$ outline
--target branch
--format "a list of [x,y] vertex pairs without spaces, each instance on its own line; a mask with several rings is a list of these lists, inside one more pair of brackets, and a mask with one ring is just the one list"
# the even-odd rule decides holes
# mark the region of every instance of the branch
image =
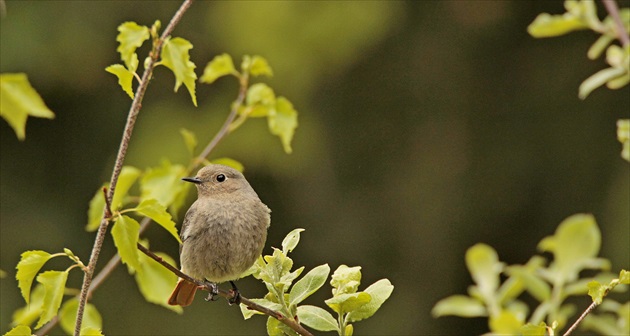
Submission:
[[[264,314],[275,318],[299,334],[306,336],[313,336],[310,332],[303,327],[291,317],[284,316],[279,312],[270,309],[260,305],[240,295],[240,302],[252,310],[255,310]],[[211,292],[211,290],[206,282],[195,279],[184,273],[161,258],[140,244],[136,245],[140,251],[144,253],[181,278],[195,284],[203,290]],[[234,298],[235,294],[233,291],[229,291],[218,289],[219,295],[229,300]]]
[[[136,91],[135,96],[130,109],[112,174],[110,182],[110,188],[106,200],[111,203],[122,167],[134,126],[141,107],[141,103],[148,86],[153,70],[158,60],[165,39],[169,36],[183,15],[190,6],[193,0],[185,0],[173,17],[154,47],[150,55],[150,59],[143,74],[142,79]],[[96,265],[102,246],[109,223],[107,214],[107,210],[104,209],[102,219],[96,237],[88,265],[85,273],[78,306],[74,335],[79,336],[81,330],[82,320],[90,286]]]
[[577,327],[588,314],[598,306],[598,303],[594,301],[591,304],[581,315],[571,326],[563,335],[564,336],[569,336]]
[[623,22],[621,19],[616,1],[612,0],[602,0],[603,3],[610,16],[611,16],[616,25],[617,36],[622,45],[626,47],[630,46],[630,38],[626,30]]

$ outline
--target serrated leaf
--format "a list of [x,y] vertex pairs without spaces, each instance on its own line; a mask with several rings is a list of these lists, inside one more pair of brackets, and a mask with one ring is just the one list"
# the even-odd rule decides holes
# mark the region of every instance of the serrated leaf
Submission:
[[314,293],[326,282],[330,269],[327,263],[314,268],[310,271],[301,279],[294,284],[289,294],[289,305],[296,305]]
[[[78,302],[77,298],[72,298],[64,302],[59,312],[59,321],[62,328],[67,334],[73,334],[75,326],[78,307]],[[84,308],[84,313],[82,323],[82,330],[86,328],[91,327],[97,330],[102,329],[102,317],[94,305],[90,303],[87,303]],[[82,332],[81,335],[85,335]]]
[[503,268],[503,264],[499,262],[498,256],[495,250],[491,247],[485,244],[476,244],[467,250],[465,258],[467,267],[474,281],[477,285],[482,295],[486,300],[490,300],[494,296],[499,284],[499,276]]
[[264,75],[269,77],[273,76],[273,72],[266,59],[260,56],[256,55],[251,58],[251,62],[249,70],[252,76],[259,76]]
[[297,314],[299,321],[307,326],[320,331],[335,331],[339,329],[337,322],[333,316],[327,311],[319,307],[308,305],[305,305],[297,307]]
[[139,232],[140,226],[138,222],[132,218],[124,215],[118,217],[111,231],[115,245],[121,258],[122,263],[127,265],[130,273],[133,273],[140,268],[139,254],[137,249],[137,245],[139,237]]
[[462,317],[483,317],[488,316],[488,314],[484,304],[478,300],[464,295],[453,295],[438,301],[432,309],[431,313],[433,317],[439,317],[452,315]]
[[33,281],[35,277],[43,265],[51,258],[51,254],[40,250],[25,251],[21,254],[21,258],[17,265],[16,279],[18,282],[18,286],[25,301],[28,305],[30,298],[30,292]]
[[579,87],[579,93],[578,95],[580,99],[584,99],[594,90],[612,80],[625,74],[626,70],[622,68],[611,67],[599,71],[583,81]]
[[189,153],[189,154],[194,155],[194,151],[198,143],[197,140],[195,133],[189,130],[184,128],[180,128],[180,133],[182,136],[187,149]]
[[12,325],[30,325],[38,319],[41,314],[45,293],[45,289],[43,285],[38,283],[34,288],[31,294],[30,298],[30,302],[23,307],[15,310],[12,316]]
[[222,158],[214,159],[210,161],[210,163],[215,164],[220,164],[228,166],[235,169],[240,172],[242,173],[244,171],[244,167],[242,163],[233,159],[225,157]]
[[330,283],[333,288],[332,292],[334,296],[341,294],[350,293],[355,293],[357,290],[361,280],[361,266],[349,267],[345,265],[340,265],[334,272]]
[[[184,310],[179,306],[172,306],[167,303],[170,295],[178,280],[177,276],[159,263],[142,253],[140,255],[140,270],[135,275],[136,282],[142,294],[147,301],[164,307],[181,314]],[[172,265],[176,265],[175,261],[169,256],[163,253],[157,252],[156,254],[166,262]]]
[[376,312],[381,306],[390,296],[393,291],[394,287],[388,279],[381,279],[364,290],[364,292],[370,294],[372,300],[358,309],[349,313],[346,319],[351,322],[356,322],[370,317],[376,313]]
[[55,316],[56,316],[62,301],[68,274],[66,271],[48,271],[38,275],[37,281],[43,285],[45,289],[45,292],[42,309],[43,307],[42,313],[35,328],[38,329],[51,320]]
[[141,199],[155,199],[161,204],[168,207],[172,204],[181,190],[185,189],[188,183],[181,181],[181,178],[185,177],[186,171],[185,167],[181,165],[173,165],[165,160],[161,166],[147,169],[144,175],[141,179],[140,185],[141,189]]
[[32,334],[30,327],[25,325],[17,325],[17,326],[11,329],[11,330],[4,334],[4,336],[31,336]]
[[573,31],[588,28],[588,25],[579,17],[577,17],[569,13],[565,13],[564,15],[551,15],[547,13],[540,13],[535,19],[527,28],[528,33],[532,36],[536,38],[553,37],[563,35]]
[[42,98],[31,85],[25,73],[4,73],[0,75],[0,116],[5,119],[14,131],[19,140],[25,140],[25,127],[28,116],[52,119],[55,117],[54,113],[46,106]]
[[283,97],[278,97],[276,101],[275,113],[271,113],[268,117],[268,124],[270,132],[274,135],[280,137],[281,142],[286,153],[289,154],[292,152],[291,144],[295,130],[298,126],[298,119],[297,121],[298,114],[289,100]]
[[139,213],[150,218],[161,226],[169,232],[180,244],[182,243],[176,228],[176,224],[172,220],[171,215],[167,212],[166,208],[162,205],[155,199],[144,199],[134,210]]
[[192,99],[194,105],[197,106],[197,102],[195,92],[195,82],[197,77],[194,71],[195,65],[190,59],[189,50],[193,48],[193,45],[188,41],[182,38],[176,37],[165,41],[162,53],[162,63],[174,73],[176,79],[175,90],[176,93],[182,83],[186,86]]
[[134,22],[126,22],[118,26],[119,35],[118,33],[116,40],[120,43],[117,49],[121,56],[121,60],[125,63],[126,67],[132,71],[135,71],[133,64],[135,54],[135,61],[137,66],[138,57],[135,53],[136,49],[142,45],[150,37],[149,28],[145,26],[141,26]]
[[293,251],[298,244],[300,239],[300,233],[304,231],[305,231],[305,229],[297,228],[288,233],[282,242],[282,250],[284,254],[288,254],[289,252]]
[[339,314],[343,314],[348,313],[354,311],[367,304],[372,300],[370,294],[363,292],[357,292],[359,293],[346,294],[342,294],[335,296],[330,299],[324,301],[331,309]]
[[237,74],[236,70],[234,66],[233,61],[230,55],[226,53],[216,56],[207,64],[201,77],[199,82],[211,84],[217,79],[224,76],[232,74]]
[[588,295],[592,297],[593,302],[598,303],[596,304],[601,304],[605,295],[607,294],[608,290],[608,286],[603,285],[596,281],[592,281],[588,283]]
[[123,66],[119,64],[113,64],[104,69],[110,73],[115,75],[118,79],[118,83],[123,90],[125,92],[129,95],[132,100],[134,98],[134,94],[132,85],[134,76],[134,73],[128,70]]

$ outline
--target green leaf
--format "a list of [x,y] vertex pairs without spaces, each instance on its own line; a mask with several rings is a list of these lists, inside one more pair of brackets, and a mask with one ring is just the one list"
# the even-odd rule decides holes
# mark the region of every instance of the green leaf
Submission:
[[30,298],[30,302],[23,307],[15,310],[12,316],[12,325],[30,325],[37,320],[40,316],[42,312],[45,293],[45,289],[43,285],[37,284],[34,288],[31,294]]
[[498,334],[513,335],[517,333],[523,325],[523,321],[519,320],[512,312],[506,311],[501,311],[498,315],[494,316],[490,315],[489,322],[490,331],[494,334]]
[[580,99],[584,99],[594,90],[610,81],[615,79],[625,74],[626,70],[622,68],[611,67],[599,71],[583,81],[579,87],[579,93],[578,95]]
[[25,301],[28,305],[30,298],[30,292],[33,281],[35,277],[43,265],[51,258],[51,254],[40,250],[25,251],[21,254],[21,258],[17,265],[16,279],[18,282],[18,286]]
[[251,58],[251,62],[249,70],[252,76],[259,76],[264,75],[269,77],[273,76],[273,72],[266,59],[260,56],[256,55]]
[[[167,308],[180,314],[183,313],[182,307],[168,305],[168,299],[178,280],[177,276],[159,263],[142,253],[140,255],[140,269],[135,275],[136,282],[142,294],[147,301]],[[172,265],[176,265],[175,260],[166,254],[157,252],[156,254],[166,262]]]
[[170,233],[180,244],[182,243],[179,236],[177,231],[175,222],[172,221],[171,215],[167,212],[166,208],[162,205],[155,199],[144,199],[134,210],[139,213],[145,216],[149,217],[160,225]]
[[539,243],[538,247],[540,250],[550,252],[554,254],[554,260],[550,267],[551,270],[555,272],[555,276],[559,277],[558,281],[572,281],[576,279],[580,271],[588,266],[592,263],[593,259],[599,252],[601,241],[601,235],[593,216],[589,214],[576,214],[565,219],[558,227],[554,235],[545,238]]
[[507,268],[506,273],[511,276],[520,280],[523,285],[534,298],[541,302],[547,301],[551,295],[551,290],[550,285],[535,274],[535,273],[528,270],[526,266],[511,266]]
[[141,26],[134,22],[126,22],[118,26],[119,33],[116,39],[119,43],[117,50],[121,55],[121,59],[125,64],[128,70],[134,73],[137,68],[138,60],[137,54],[135,52],[138,47],[139,47],[150,37],[149,32],[149,28],[145,26]]
[[310,271],[301,279],[295,283],[290,292],[289,297],[289,305],[296,305],[314,293],[325,283],[330,271],[328,264],[324,264],[314,268]]
[[604,285],[603,285],[597,281],[592,281],[588,283],[588,295],[592,297],[593,302],[597,303],[598,305],[602,303],[603,299],[606,295],[608,293],[609,287]]
[[596,41],[589,49],[587,53],[587,57],[592,60],[598,58],[615,39],[615,37],[610,35],[601,35]]
[[463,295],[453,295],[438,301],[431,311],[432,317],[439,317],[451,315],[463,317],[484,317],[489,315],[483,303],[476,299]]
[[492,300],[498,287],[499,281],[499,276],[503,268],[503,264],[499,262],[497,253],[493,248],[485,244],[480,243],[473,246],[467,250],[465,258],[466,260],[466,264],[473,279],[478,286],[481,293],[485,300]]
[[111,231],[115,245],[121,258],[122,263],[127,265],[130,273],[133,273],[140,268],[139,254],[137,249],[137,245],[139,237],[139,232],[140,226],[138,222],[132,218],[123,215],[123,216],[118,217]]
[[334,296],[341,294],[351,293],[355,293],[357,290],[361,280],[361,266],[349,267],[345,265],[340,265],[334,272],[330,283],[333,288],[332,292]]
[[251,106],[255,105],[272,106],[276,104],[276,99],[274,91],[267,85],[263,83],[256,83],[249,87],[246,97],[246,105]]
[[40,283],[44,286],[45,290],[42,313],[35,328],[38,329],[51,320],[57,313],[62,301],[68,274],[66,271],[48,271],[38,275],[37,280]]
[[180,128],[180,133],[182,136],[184,140],[186,147],[189,152],[190,155],[194,155],[194,151],[198,143],[197,140],[195,133],[189,130],[184,128]]
[[219,78],[230,74],[237,75],[237,73],[230,55],[226,53],[219,55],[215,56],[212,61],[207,64],[201,77],[199,82],[210,84]]
[[547,331],[547,327],[545,323],[541,321],[538,325],[534,325],[530,323],[525,324],[525,325],[520,328],[520,334],[524,336],[545,336]]
[[147,170],[141,180],[141,199],[155,199],[161,204],[168,207],[173,203],[177,195],[185,188],[188,183],[181,181],[181,178],[185,177],[186,171],[185,167],[181,165],[173,165],[165,160],[161,166],[147,169]]
[[135,167],[129,166],[123,166],[118,178],[115,191],[113,196],[111,205],[112,207],[111,211],[117,211],[122,207],[124,199],[128,196],[128,192],[135,182],[140,175],[141,171]]
[[4,334],[4,336],[31,336],[32,334],[31,330],[29,326],[21,325],[17,325],[17,326],[11,329],[11,330]]
[[527,28],[528,33],[532,36],[536,38],[553,37],[563,35],[576,30],[586,29],[588,26],[584,20],[569,13],[566,13],[562,15],[551,15],[547,13],[541,13],[536,18]]
[[82,336],[103,336],[102,332],[99,330],[95,328],[91,327],[84,327],[86,328],[82,328],[80,334]]
[[626,161],[630,161],[630,119],[621,119],[617,121],[617,137],[618,141],[622,143],[623,148],[621,154],[621,155]]
[[195,65],[190,59],[189,51],[193,46],[190,42],[182,38],[176,37],[165,41],[162,53],[162,63],[174,73],[176,79],[175,90],[176,93],[182,83],[187,87],[194,105],[197,106],[197,102],[195,92],[195,82],[197,77],[194,71]]
[[324,301],[328,306],[340,315],[354,311],[369,303],[371,300],[370,294],[363,292],[357,292],[359,293],[345,294],[341,294],[334,297]]
[[390,296],[393,291],[394,287],[388,279],[381,279],[368,287],[363,291],[371,296],[371,301],[358,309],[349,313],[346,319],[351,322],[356,322],[370,317],[376,313],[376,312],[381,306]]
[[621,270],[619,276],[619,282],[622,284],[630,284],[630,272],[625,270]]
[[298,126],[298,122],[297,120],[298,114],[289,100],[283,97],[277,97],[275,109],[275,113],[271,113],[268,117],[268,124],[270,132],[275,135],[280,137],[284,150],[288,154],[292,153],[291,143],[295,130]]
[[132,99],[134,98],[134,94],[132,85],[134,76],[134,73],[128,70],[123,66],[119,64],[115,64],[109,66],[104,70],[115,75],[118,79],[118,83],[121,87],[130,97]]
[[25,140],[25,127],[28,116],[52,119],[55,117],[54,113],[47,107],[41,97],[31,85],[25,73],[5,73],[0,75],[0,115],[4,118],[14,131],[19,140]]
[[210,161],[211,163],[216,164],[220,164],[228,166],[235,169],[240,172],[242,173],[244,170],[244,166],[239,162],[233,159],[225,157],[222,158],[214,159]]
[[297,315],[300,322],[311,328],[321,331],[338,331],[339,329],[337,322],[333,316],[327,311],[319,307],[308,305],[305,305],[297,307]]
[[100,225],[101,221],[103,217],[103,213],[105,205],[105,198],[103,192],[103,187],[108,187],[108,182],[101,187],[97,189],[94,195],[89,204],[88,215],[88,222],[85,228],[87,232],[92,232],[96,230]]
[[352,336],[353,334],[353,326],[352,324],[348,324],[347,326],[346,324],[344,335],[348,336]]
[[298,244],[300,239],[300,233],[306,230],[304,229],[298,228],[293,230],[289,233],[287,235],[283,240],[282,243],[282,250],[284,254],[288,254],[289,252],[293,251]]
[[[272,310],[278,311],[282,311],[282,305],[279,303],[273,302],[269,300],[265,299],[250,299],[250,301]],[[244,304],[240,304],[241,313],[242,313],[245,320],[251,318],[254,314],[258,314],[262,315],[263,313],[250,309]]]
[[267,335],[272,336],[283,336],[285,335],[280,326],[281,323],[276,319],[270,316],[267,319],[266,327],[267,331]]
[[[73,334],[75,326],[78,307],[78,298],[72,298],[64,302],[59,312],[59,321],[62,328],[67,334]],[[102,328],[102,317],[96,308],[93,304],[87,303],[84,309],[84,313],[82,323],[82,330],[88,327],[91,327],[98,330]],[[81,335],[84,335],[82,331]]]

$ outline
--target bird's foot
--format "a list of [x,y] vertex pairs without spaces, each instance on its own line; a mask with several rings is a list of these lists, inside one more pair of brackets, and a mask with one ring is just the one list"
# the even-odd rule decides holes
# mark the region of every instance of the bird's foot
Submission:
[[218,287],[216,283],[205,281],[205,287],[209,289],[210,289],[209,292],[208,296],[205,299],[205,301],[215,301],[217,300],[217,296],[219,293]]
[[231,292],[233,296],[229,299],[228,298],[228,303],[231,305],[236,304],[240,304],[241,300],[240,292],[238,290],[236,286],[233,281],[230,281],[232,288],[230,292]]

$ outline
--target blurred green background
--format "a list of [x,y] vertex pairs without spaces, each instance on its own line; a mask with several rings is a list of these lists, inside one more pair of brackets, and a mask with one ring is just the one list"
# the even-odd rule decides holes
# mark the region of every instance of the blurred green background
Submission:
[[[629,165],[619,157],[621,146],[616,139],[616,119],[629,118],[630,100],[627,87],[618,92],[600,88],[582,102],[576,96],[580,82],[606,65],[603,60],[589,61],[585,53],[597,36],[588,30],[553,39],[535,39],[526,34],[526,26],[541,12],[564,13],[562,0],[552,1],[262,2],[195,2],[173,34],[192,41],[191,56],[199,76],[206,63],[219,53],[228,52],[239,62],[243,53],[266,56],[275,72],[269,82],[278,95],[288,96],[300,114],[291,156],[284,153],[279,140],[268,133],[265,120],[251,120],[221,143],[211,158],[229,156],[244,163],[249,181],[273,211],[266,254],[294,227],[307,229],[293,257],[297,265],[363,266],[363,288],[381,278],[390,278],[396,290],[375,316],[355,325],[355,334],[479,334],[488,329],[484,319],[432,318],[429,310],[440,298],[465,291],[471,280],[465,268],[464,253],[471,245],[482,241],[496,248],[502,261],[523,264],[536,252],[536,244],[572,213],[587,212],[595,214],[604,236],[601,256],[612,259],[614,269],[629,267],[630,182]],[[0,268],[9,274],[0,281],[0,332],[7,332],[13,311],[24,304],[13,276],[21,252],[35,248],[57,253],[67,246],[87,262],[95,234],[85,232],[87,205],[97,188],[109,178],[131,100],[103,68],[118,61],[116,27],[127,20],[150,26],[157,18],[165,25],[181,3],[172,1],[6,1],[6,16],[1,19],[1,72],[26,72],[31,82],[56,115],[56,120],[28,119],[25,142],[19,142],[5,121],[0,122],[1,178]],[[184,127],[196,132],[202,146],[216,133],[236,96],[237,84],[232,78],[196,88],[200,108],[193,107],[185,87],[173,94],[174,76],[163,67],[157,69],[143,104],[125,164],[143,168],[156,165],[164,158],[183,163],[189,160],[178,129]],[[222,302],[207,303],[199,298],[182,316],[145,302],[125,268],[118,268],[92,299],[104,318],[104,334],[263,334],[265,317],[243,322],[239,310]],[[164,230],[153,227],[148,232],[152,249],[177,256],[178,246]],[[238,282],[244,296],[259,297],[266,289],[250,277]],[[98,267],[102,267],[115,251],[109,234]],[[331,294],[327,285],[305,303],[319,305]],[[73,271],[68,284],[80,287],[81,275]],[[59,259],[46,266],[63,270],[69,264]],[[578,302],[586,307],[588,298]]]

